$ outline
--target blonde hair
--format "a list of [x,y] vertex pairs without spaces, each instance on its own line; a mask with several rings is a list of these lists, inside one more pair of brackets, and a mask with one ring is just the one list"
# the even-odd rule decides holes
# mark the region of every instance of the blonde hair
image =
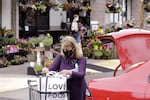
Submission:
[[80,53],[81,47],[72,36],[65,36],[61,41],[61,53],[64,57],[63,50],[62,49],[64,45],[71,46],[73,46],[75,49],[75,57],[79,59],[79,57],[80,59],[83,55],[81,51]]

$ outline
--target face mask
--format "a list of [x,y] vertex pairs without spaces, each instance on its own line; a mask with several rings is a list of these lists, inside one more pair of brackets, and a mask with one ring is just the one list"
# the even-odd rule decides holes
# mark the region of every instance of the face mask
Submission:
[[70,57],[73,53],[73,51],[71,50],[63,50],[63,52],[65,56],[66,57]]

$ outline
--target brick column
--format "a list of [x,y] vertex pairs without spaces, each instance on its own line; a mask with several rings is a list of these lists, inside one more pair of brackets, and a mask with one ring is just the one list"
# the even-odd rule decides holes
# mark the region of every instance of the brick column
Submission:
[[105,0],[91,0],[91,6],[92,10],[91,15],[91,21],[97,21],[101,24],[105,23]]
[[18,38],[19,38],[19,13],[18,9],[19,11],[19,6],[17,0],[10,0],[12,1],[11,6],[11,16],[12,14],[11,19],[11,23],[12,29],[15,33],[15,37]]
[[2,0],[0,0],[0,28],[1,26],[1,22],[2,24],[1,20],[2,18],[1,19],[2,14],[1,9],[2,11],[2,5],[1,4]]

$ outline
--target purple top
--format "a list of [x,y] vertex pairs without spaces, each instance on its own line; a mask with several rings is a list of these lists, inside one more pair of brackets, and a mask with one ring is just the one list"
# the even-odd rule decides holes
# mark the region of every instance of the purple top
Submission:
[[50,71],[56,71],[56,70],[60,71],[64,69],[68,69],[69,70],[74,68],[75,63],[77,63],[79,65],[78,70],[78,72],[74,72],[73,70],[72,75],[70,79],[68,79],[67,84],[67,89],[69,90],[70,94],[70,100],[85,100],[85,96],[86,84],[85,78],[86,70],[86,58],[84,56],[79,59],[67,58],[62,57],[61,55],[57,55],[56,58],[55,58],[53,63],[49,68]]

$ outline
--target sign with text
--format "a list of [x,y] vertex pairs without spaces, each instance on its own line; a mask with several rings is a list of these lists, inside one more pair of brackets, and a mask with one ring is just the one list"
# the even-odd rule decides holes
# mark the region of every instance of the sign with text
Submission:
[[55,93],[45,94],[41,94],[41,100],[70,100],[68,99],[69,97],[67,93],[63,93],[59,92],[61,93]]
[[41,98],[41,100],[68,100],[68,96],[69,98],[67,91],[67,78],[62,76],[59,76],[57,73],[57,76],[53,75],[53,76],[40,77],[39,79],[38,86],[38,90],[44,93],[40,94]]

